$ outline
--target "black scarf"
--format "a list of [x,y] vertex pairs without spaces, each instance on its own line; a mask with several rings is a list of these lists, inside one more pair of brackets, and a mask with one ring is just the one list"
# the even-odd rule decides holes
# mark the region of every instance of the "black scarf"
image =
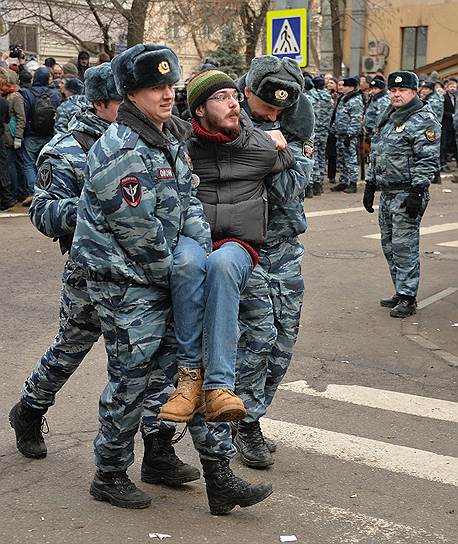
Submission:
[[416,95],[409,103],[395,110],[392,105],[389,106],[382,116],[378,124],[379,131],[388,121],[391,121],[395,126],[399,126],[405,123],[411,115],[415,113],[424,107],[423,101]]
[[345,95],[344,94],[342,99],[344,103],[346,103],[354,97],[360,95],[361,95],[361,93],[360,91],[355,89],[356,90],[351,91]]
[[164,131],[168,130],[178,141],[184,141],[191,135],[191,125],[177,117],[173,116],[163,126],[164,132],[158,129],[156,125],[131,102],[125,98],[118,110],[117,118],[117,122],[126,125],[138,134],[145,142],[154,147],[166,148],[170,145],[170,141],[167,137]]

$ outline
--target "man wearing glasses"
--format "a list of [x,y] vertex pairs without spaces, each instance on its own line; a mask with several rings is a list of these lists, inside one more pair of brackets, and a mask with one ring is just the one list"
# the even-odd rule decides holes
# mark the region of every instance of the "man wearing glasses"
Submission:
[[[178,387],[167,403],[161,408],[161,418],[181,422],[190,420],[202,404],[202,387],[205,393],[205,413],[207,422],[240,420],[247,415],[243,402],[234,393],[240,295],[259,259],[259,252],[266,236],[268,207],[264,177],[283,171],[295,165],[294,156],[279,132],[270,134],[254,127],[247,114],[240,109],[240,103],[245,98],[228,75],[217,70],[207,70],[196,75],[188,84],[187,92],[192,119],[193,135],[187,145],[192,162],[197,196],[202,203],[211,228],[213,251],[207,258],[204,251],[192,239],[180,240],[177,259],[185,264],[182,271],[175,267],[171,278],[172,299],[178,350],[177,358],[179,373]],[[202,347],[202,330],[204,338],[205,378],[201,369]]]

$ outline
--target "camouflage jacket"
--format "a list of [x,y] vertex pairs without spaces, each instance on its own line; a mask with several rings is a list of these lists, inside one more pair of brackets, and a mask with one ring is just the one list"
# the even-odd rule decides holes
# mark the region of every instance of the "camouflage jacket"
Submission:
[[[305,152],[305,146],[310,145],[313,136],[315,120],[312,107],[307,97],[302,94],[299,100],[294,106],[285,110],[275,123],[256,120],[250,112],[246,101],[241,103],[255,125],[263,130],[281,130],[287,139],[289,148],[293,153],[296,163],[293,167],[280,173],[267,176],[264,181],[268,194],[268,215],[267,236],[263,247],[267,248],[289,238],[295,237],[307,230],[307,223],[304,208],[305,189],[311,181],[311,173],[313,166],[313,161]],[[239,89],[243,91],[245,84],[244,77],[236,83]]]
[[191,125],[174,116],[164,126],[163,132],[159,130],[129,102],[125,101],[119,109],[118,118],[92,148],[88,156],[85,184],[78,207],[78,220],[71,252],[72,259],[85,269],[87,276],[98,280],[150,285],[167,288],[172,264],[172,255],[180,234],[188,236],[199,242],[209,252],[211,248],[210,230],[201,205],[193,192],[190,162],[185,150],[185,140],[190,134]]
[[66,133],[70,122],[73,116],[91,105],[85,96],[81,95],[72,95],[65,100],[62,104],[60,104],[56,111],[56,118],[54,127],[55,133]]
[[423,100],[429,107],[432,112],[436,117],[439,123],[442,123],[442,121],[444,110],[444,97],[435,91],[434,92],[426,96]]
[[360,92],[355,90],[350,92],[346,95],[342,96],[337,105],[333,124],[331,130],[338,138],[351,137],[357,137],[361,132],[364,107],[362,97]]
[[109,124],[96,115],[92,109],[86,109],[75,116],[72,120],[67,134],[57,134],[44,146],[37,161],[38,171],[33,200],[29,210],[29,214],[33,224],[43,234],[50,237],[60,238],[62,252],[68,249],[76,225],[77,205],[85,180],[84,173],[87,155],[90,146],[105,132]]
[[390,104],[390,99],[387,92],[382,90],[381,92],[376,94],[372,96],[367,106],[364,117],[364,128],[368,136],[371,137],[375,129],[377,120],[380,115]]
[[410,103],[403,107],[395,110],[390,106],[379,119],[372,139],[369,166],[366,176],[366,182],[383,191],[409,190],[412,186],[425,190],[429,185],[434,175],[439,169],[439,155],[441,127],[430,109],[416,96]]

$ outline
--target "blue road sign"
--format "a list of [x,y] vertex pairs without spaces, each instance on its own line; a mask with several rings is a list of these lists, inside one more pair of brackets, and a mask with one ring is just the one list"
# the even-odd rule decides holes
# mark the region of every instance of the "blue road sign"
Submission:
[[299,9],[269,11],[266,16],[267,26],[267,54],[273,55],[280,58],[287,57],[295,59],[301,67],[307,66],[307,10],[303,8]]

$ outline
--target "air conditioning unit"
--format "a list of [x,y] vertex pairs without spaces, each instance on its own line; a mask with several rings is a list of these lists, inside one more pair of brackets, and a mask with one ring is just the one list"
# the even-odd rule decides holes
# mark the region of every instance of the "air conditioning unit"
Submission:
[[368,43],[367,50],[369,55],[371,56],[375,56],[382,55],[386,56],[388,48],[386,42],[383,40],[370,40]]
[[382,54],[378,56],[364,56],[362,59],[362,68],[363,72],[368,73],[374,73],[378,70],[383,68],[385,64],[385,58]]

